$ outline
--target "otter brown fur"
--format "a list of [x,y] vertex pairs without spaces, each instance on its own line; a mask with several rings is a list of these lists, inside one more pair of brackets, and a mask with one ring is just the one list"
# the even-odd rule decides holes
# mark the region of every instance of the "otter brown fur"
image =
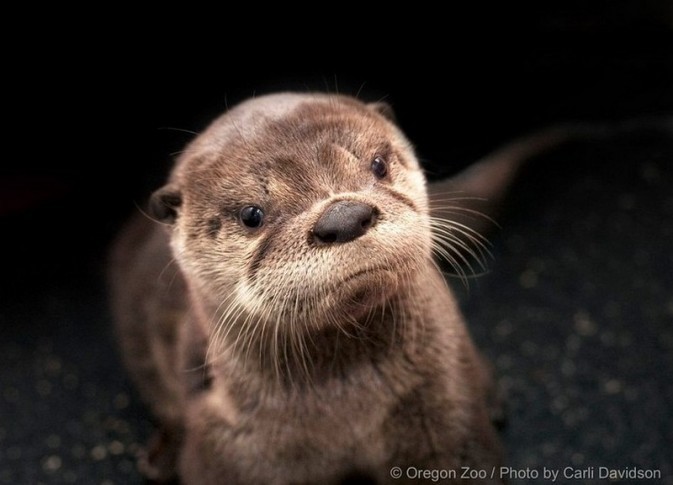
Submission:
[[[187,484],[238,484],[343,483],[354,477],[376,483],[419,482],[406,476],[406,470],[453,470],[460,476],[461,466],[492,472],[502,464],[501,448],[489,415],[493,386],[490,374],[471,341],[455,300],[432,259],[433,239],[425,179],[410,144],[381,105],[368,105],[349,97],[317,94],[277,94],[249,100],[228,111],[192,142],[180,156],[166,186],[153,195],[149,211],[160,223],[138,216],[121,235],[114,248],[111,267],[112,304],[126,364],[140,392],[160,422],[161,430],[143,461],[143,471],[156,480],[170,479],[174,472]],[[402,478],[390,477],[393,466],[403,470]]]

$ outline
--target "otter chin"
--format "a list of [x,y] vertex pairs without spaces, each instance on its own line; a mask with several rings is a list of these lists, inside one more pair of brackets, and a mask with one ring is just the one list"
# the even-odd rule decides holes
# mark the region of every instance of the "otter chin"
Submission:
[[425,178],[412,146],[396,124],[390,106],[339,95],[281,93],[242,102],[219,117],[180,154],[164,186],[151,195],[148,210],[153,219],[135,217],[114,245],[110,269],[111,299],[125,364],[144,399],[159,421],[158,439],[153,439],[139,464],[144,474],[156,482],[178,478],[186,484],[242,483],[342,483],[349,476],[365,477],[373,483],[405,483],[390,477],[392,467],[427,469],[496,468],[503,462],[499,442],[491,418],[494,390],[490,373],[471,341],[455,301],[432,257],[438,238],[433,236]]

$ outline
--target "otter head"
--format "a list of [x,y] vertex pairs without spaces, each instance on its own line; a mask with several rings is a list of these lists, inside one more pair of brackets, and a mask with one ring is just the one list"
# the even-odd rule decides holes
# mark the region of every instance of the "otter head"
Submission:
[[168,185],[154,194],[151,205],[154,215],[171,225],[173,252],[198,301],[207,303],[222,322],[235,321],[260,331],[281,327],[306,328],[361,322],[399,296],[430,258],[431,238],[425,180],[409,142],[391,120],[388,108],[379,104],[367,105],[347,96],[283,94],[252,99],[225,113],[189,146],[179,160]]

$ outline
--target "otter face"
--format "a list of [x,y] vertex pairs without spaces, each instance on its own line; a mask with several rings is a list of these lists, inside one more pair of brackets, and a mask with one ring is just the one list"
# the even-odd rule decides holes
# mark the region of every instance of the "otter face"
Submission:
[[201,298],[219,311],[221,321],[243,319],[250,325],[281,324],[311,326],[359,322],[394,298],[431,257],[431,238],[425,180],[408,140],[377,108],[346,97],[321,95],[274,95],[248,101],[226,113],[188,147],[174,171],[170,184],[156,193],[153,199],[154,214],[173,224],[172,245],[176,258]]

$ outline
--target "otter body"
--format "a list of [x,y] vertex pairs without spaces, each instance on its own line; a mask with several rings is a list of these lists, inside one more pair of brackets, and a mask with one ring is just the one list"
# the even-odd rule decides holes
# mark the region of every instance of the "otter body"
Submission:
[[409,142],[390,119],[386,106],[364,104],[350,97],[314,94],[277,94],[246,101],[219,117],[179,158],[166,186],[153,194],[149,211],[160,223],[139,217],[130,223],[114,247],[111,269],[112,301],[125,362],[140,392],[162,425],[140,465],[149,478],[166,481],[176,475],[186,484],[233,483],[346,483],[351,480],[387,483],[419,482],[407,476],[406,469],[454,470],[460,478],[461,466],[491,471],[502,464],[501,450],[490,418],[493,390],[490,374],[472,343],[452,295],[432,259],[433,239],[425,179]]

